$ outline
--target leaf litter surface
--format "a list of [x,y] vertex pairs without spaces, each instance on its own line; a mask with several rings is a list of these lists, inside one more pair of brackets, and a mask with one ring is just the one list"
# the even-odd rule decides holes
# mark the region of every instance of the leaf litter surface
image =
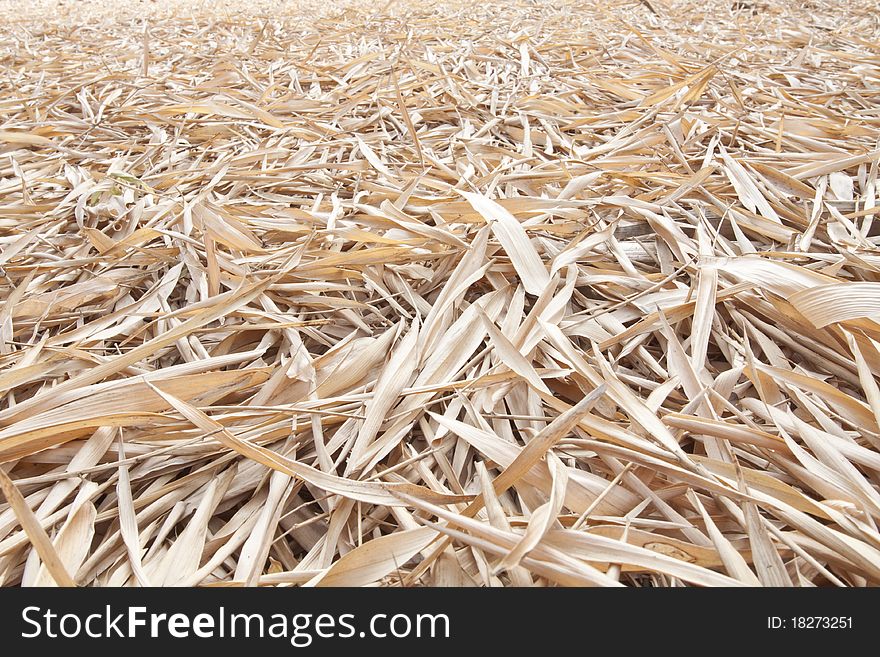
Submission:
[[870,586],[880,584],[880,223],[875,223],[880,155],[880,21],[873,2],[687,1],[370,3],[366,2],[3,2],[0,30],[0,579],[3,585],[602,586]]

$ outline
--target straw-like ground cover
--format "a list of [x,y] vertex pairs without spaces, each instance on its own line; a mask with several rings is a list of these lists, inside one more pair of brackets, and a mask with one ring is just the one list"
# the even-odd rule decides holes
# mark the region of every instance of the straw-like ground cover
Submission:
[[880,584],[880,256],[875,218],[880,130],[880,20],[873,0],[829,1],[386,2],[0,2],[0,553],[3,585],[702,585],[864,586]]

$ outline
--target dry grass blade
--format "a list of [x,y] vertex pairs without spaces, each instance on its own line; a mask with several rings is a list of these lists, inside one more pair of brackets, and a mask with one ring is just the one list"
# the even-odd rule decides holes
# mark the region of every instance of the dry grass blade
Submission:
[[22,528],[42,560],[49,573],[59,586],[70,587],[75,587],[76,585],[51,541],[37,518],[8,475],[0,468],[0,486],[8,503],[18,518]]

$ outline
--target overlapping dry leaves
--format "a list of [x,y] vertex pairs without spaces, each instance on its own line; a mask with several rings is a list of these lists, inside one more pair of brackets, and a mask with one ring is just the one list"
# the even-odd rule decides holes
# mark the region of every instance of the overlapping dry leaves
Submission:
[[5,585],[692,585],[866,586],[880,584],[880,255],[874,217],[880,144],[880,26],[873,2],[489,2],[392,3],[165,2],[4,2],[0,32],[0,484],[0,580]]

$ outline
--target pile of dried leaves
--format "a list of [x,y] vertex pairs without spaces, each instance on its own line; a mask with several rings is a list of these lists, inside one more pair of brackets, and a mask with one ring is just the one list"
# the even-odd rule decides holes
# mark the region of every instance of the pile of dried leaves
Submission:
[[862,586],[880,584],[880,254],[874,221],[880,153],[880,23],[873,0],[844,2],[623,1],[593,2],[326,2],[47,2],[0,2],[0,485],[0,581],[5,585],[411,585]]

